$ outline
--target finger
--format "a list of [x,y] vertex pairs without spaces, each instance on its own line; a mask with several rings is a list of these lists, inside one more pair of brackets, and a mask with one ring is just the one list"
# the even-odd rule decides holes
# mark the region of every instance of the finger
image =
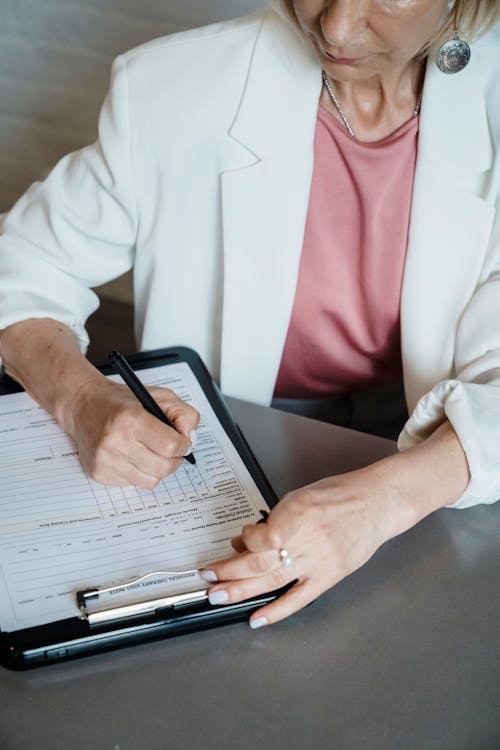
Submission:
[[213,605],[222,605],[240,602],[259,595],[279,589],[294,580],[293,574],[290,574],[289,569],[282,567],[273,570],[264,576],[234,581],[226,581],[211,587],[208,594],[209,602]]
[[246,579],[263,576],[280,566],[280,557],[278,551],[272,550],[268,552],[255,554],[244,550],[240,554],[232,556],[221,561],[210,564],[209,571],[205,570],[201,571],[201,575],[209,581],[229,581],[241,579]]
[[159,480],[157,476],[150,475],[130,462],[126,457],[111,456],[101,459],[99,463],[87,462],[81,454],[80,458],[83,467],[93,480],[100,483],[112,486],[129,486],[134,485],[143,489],[153,490],[157,485]]
[[162,458],[172,459],[173,458],[182,458],[191,448],[191,440],[187,437],[179,432],[175,429],[165,424],[144,410],[137,424],[133,437],[137,442],[141,443],[148,449]]
[[124,458],[138,469],[152,476],[157,477],[158,481],[163,478],[176,471],[182,465],[183,461],[182,456],[163,456],[150,449],[150,447],[141,442],[136,442],[132,451],[123,452]]
[[315,600],[325,591],[327,587],[316,585],[309,579],[298,581],[298,582],[282,595],[266,606],[255,611],[251,616],[249,623],[252,628],[256,628],[276,623],[295,613]]
[[231,544],[233,548],[236,551],[240,553],[246,551],[246,547],[242,539],[241,535],[238,536],[231,540]]
[[303,524],[302,507],[295,502],[284,500],[273,508],[265,523],[252,524],[244,527],[242,533],[242,539],[247,549],[253,552],[261,552],[269,550],[277,550],[287,547],[290,541],[300,530]]
[[189,437],[191,433],[197,429],[200,420],[200,416],[196,409],[189,404],[178,397],[174,392],[169,389],[157,389],[151,388],[151,393],[156,399],[161,408],[174,425],[177,431],[186,436]]
[[[128,484],[136,486],[139,488],[151,491],[155,490],[162,478],[148,474],[132,464],[129,464],[130,468],[129,479]],[[182,460],[178,462],[181,464]]]
[[124,454],[123,459],[137,471],[155,480],[154,487],[162,479],[176,472],[183,464],[183,457],[168,458],[157,454],[141,443],[137,443],[136,447],[132,455]]
[[[98,482],[123,485],[126,478],[128,484],[138,484],[142,487],[153,488],[160,479],[174,472],[183,464],[182,449],[187,438],[182,437],[143,410],[132,421],[129,414],[124,428],[115,428],[94,450],[90,450],[85,445],[80,448],[80,458],[92,477]],[[147,427],[150,427],[145,438],[153,443],[158,450],[163,450],[165,455],[161,455],[136,438],[144,428],[144,419]]]

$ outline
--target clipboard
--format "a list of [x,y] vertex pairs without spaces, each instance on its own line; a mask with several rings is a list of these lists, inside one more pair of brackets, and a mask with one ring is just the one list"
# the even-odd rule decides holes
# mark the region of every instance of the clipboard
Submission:
[[[213,606],[208,603],[207,588],[176,593],[159,599],[139,600],[134,607],[106,607],[91,613],[90,603],[101,595],[137,583],[133,579],[121,585],[97,590],[89,588],[75,591],[75,598],[80,610],[80,616],[9,632],[0,632],[0,663],[7,668],[19,670],[66,660],[145,642],[247,620],[251,612],[276,598],[284,589],[235,604]],[[187,347],[174,347],[139,353],[127,358],[136,371],[168,364],[186,363],[196,378],[222,427],[243,462],[258,490],[266,509],[271,509],[277,502],[276,496],[239,428],[231,415],[223,397],[197,353]],[[20,386],[5,376],[0,381],[0,394],[22,391]],[[104,374],[113,374],[108,361],[95,363]],[[164,573],[153,570],[141,578]]]

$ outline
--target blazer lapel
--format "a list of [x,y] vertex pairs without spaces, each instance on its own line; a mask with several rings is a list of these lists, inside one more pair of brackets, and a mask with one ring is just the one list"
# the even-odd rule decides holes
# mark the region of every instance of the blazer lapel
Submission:
[[477,283],[492,227],[495,211],[494,206],[481,197],[481,175],[491,167],[493,153],[489,133],[485,101],[487,66],[482,67],[480,50],[475,48],[471,64],[457,76],[446,76],[438,71],[431,53],[426,76],[420,127],[419,146],[407,257],[405,267],[401,309],[402,351],[407,402],[411,411],[419,398],[441,380],[454,376],[453,364],[456,328],[463,310]]
[[224,265],[224,288],[220,386],[227,395],[249,398],[258,403],[267,404],[271,401],[294,299],[312,176],[314,134],[318,101],[321,90],[321,71],[317,62],[294,31],[272,12],[265,19],[256,45],[239,111],[230,131],[230,137],[241,146],[243,165],[222,174]]

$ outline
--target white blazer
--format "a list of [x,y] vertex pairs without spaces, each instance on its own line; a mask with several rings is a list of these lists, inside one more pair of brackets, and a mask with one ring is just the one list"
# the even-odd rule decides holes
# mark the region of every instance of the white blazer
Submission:
[[[181,344],[197,349],[226,394],[266,405],[271,401],[294,299],[313,167],[313,141],[321,82],[320,63],[292,26],[276,9],[156,40],[120,56],[114,65],[110,92],[101,113],[97,143],[62,159],[45,182],[33,185],[5,219],[0,240],[0,328],[28,317],[54,317],[73,327],[85,348],[84,322],[98,302],[88,287],[110,280],[134,265],[136,332],[142,349]],[[411,416],[398,442],[402,450],[425,438],[448,416],[467,453],[473,478],[458,507],[500,498],[500,219],[497,210],[500,193],[500,32],[498,26],[473,45],[472,62],[458,76],[440,74],[431,56],[425,80],[409,243],[403,286],[401,322],[405,390]]]

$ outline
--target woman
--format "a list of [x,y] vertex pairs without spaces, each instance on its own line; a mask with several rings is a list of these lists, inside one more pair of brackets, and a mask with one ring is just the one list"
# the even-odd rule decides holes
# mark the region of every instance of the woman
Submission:
[[[362,470],[321,481],[285,496],[264,524],[247,527],[233,545],[239,554],[206,570],[212,604],[236,601],[297,580],[285,595],[251,615],[252,627],[273,623],[294,612],[368,560],[379,546],[443,505],[467,506],[500,498],[499,442],[500,386],[500,221],[494,210],[500,199],[500,54],[499,11],[494,0],[457,1],[453,8],[444,0],[290,0],[266,13],[154,41],[117,59],[112,85],[101,115],[98,143],[62,160],[43,184],[32,187],[6,218],[1,239],[1,354],[6,368],[77,441],[84,466],[100,481],[149,487],[179,466],[198,416],[167,392],[154,393],[182,435],[166,430],[140,409],[126,389],[106,381],[80,354],[87,342],[83,324],[97,303],[90,289],[134,265],[138,338],[145,349],[179,342],[197,349],[227,394],[269,405],[273,397],[314,399],[395,380],[403,374],[410,417],[399,439],[401,453]],[[457,34],[480,35],[468,66],[465,42],[443,47],[457,25]],[[314,342],[303,357],[303,341]]]

